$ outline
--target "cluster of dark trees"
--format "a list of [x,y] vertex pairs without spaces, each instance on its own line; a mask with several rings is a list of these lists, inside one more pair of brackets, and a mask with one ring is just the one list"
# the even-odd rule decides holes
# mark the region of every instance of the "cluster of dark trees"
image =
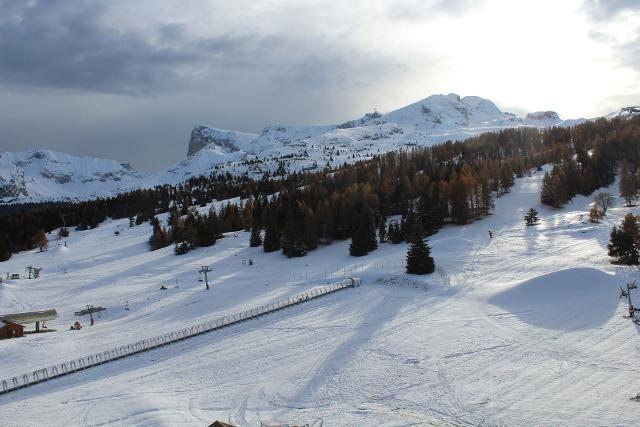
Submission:
[[[141,224],[150,220],[157,214],[168,212],[172,206],[179,206],[185,215],[191,206],[204,206],[213,199],[224,200],[236,197],[245,198],[252,194],[269,194],[279,191],[290,183],[304,182],[307,174],[292,174],[281,180],[264,179],[254,180],[244,177],[234,177],[228,174],[213,174],[209,176],[193,178],[182,184],[158,186],[152,189],[143,189],[122,193],[113,197],[77,202],[55,202],[0,206],[0,236],[7,236],[11,253],[32,249],[38,246],[36,242],[36,234],[42,229],[48,232],[61,227],[74,228],[81,230],[92,229],[108,218],[129,218],[131,224]],[[223,223],[223,231],[230,231],[236,222],[234,215],[230,213]]]
[[608,186],[614,182],[616,173],[620,165],[623,164],[624,179],[621,183],[621,194],[630,204],[638,192],[638,184],[635,178],[640,159],[640,116],[629,119],[595,120],[569,129],[554,129],[555,133],[564,135],[556,146],[554,166],[551,172],[546,174],[543,180],[540,197],[541,202],[549,206],[560,207],[577,194],[589,195],[599,188]]
[[[491,212],[495,198],[509,191],[516,177],[521,177],[549,162],[557,165],[544,181],[553,183],[553,192],[547,202],[556,205],[577,191],[586,192],[611,182],[617,160],[625,157],[630,165],[637,165],[638,120],[589,122],[571,129],[555,128],[543,131],[531,128],[511,129],[481,135],[462,142],[449,142],[428,147],[392,152],[334,170],[289,175],[285,178],[255,180],[223,174],[194,178],[180,185],[170,185],[124,193],[115,197],[75,203],[56,203],[11,207],[9,212],[1,213],[0,236],[5,235],[12,252],[34,248],[36,233],[61,227],[92,228],[107,218],[129,218],[132,226],[149,221],[154,227],[149,242],[151,250],[174,244],[176,253],[184,253],[196,247],[213,245],[225,232],[251,229],[250,245],[263,247],[265,252],[281,250],[288,257],[302,257],[320,245],[350,238],[349,252],[355,256],[366,255],[383,242],[399,243],[404,241],[411,242],[412,252],[423,254],[430,251],[423,239],[447,223],[464,224]],[[199,213],[197,209],[214,200],[226,200],[237,197],[246,201]],[[169,212],[167,224],[161,224],[156,215]]]
[[[423,240],[447,223],[463,224],[487,214],[493,209],[494,198],[508,192],[517,176],[521,176],[557,157],[556,136],[545,138],[546,134],[533,129],[512,129],[496,133],[487,134],[462,142],[440,144],[429,148],[419,148],[376,156],[371,160],[344,167],[334,172],[317,174],[303,186],[289,187],[262,204],[263,212],[253,211],[252,239],[254,246],[262,245],[266,252],[281,250],[288,257],[303,256],[321,244],[327,244],[335,240],[351,239],[349,250],[352,256],[362,256],[376,249],[379,243],[387,242],[398,243],[406,241],[419,246],[417,253],[429,253],[428,246]],[[264,239],[258,232],[264,228]]]
[[246,202],[239,205],[229,204],[223,206],[219,213],[214,209],[209,210],[208,213],[200,213],[196,207],[184,208],[178,208],[175,204],[170,207],[166,225],[162,225],[156,216],[150,219],[153,230],[149,242],[150,250],[156,250],[174,244],[176,254],[183,254],[198,247],[206,247],[214,245],[217,240],[223,237],[224,232],[246,229],[252,225],[253,200],[251,196]]
[[619,194],[625,201],[628,207],[634,206],[634,202],[638,196],[640,189],[640,178],[637,164],[631,164],[626,159],[621,162],[620,171]]
[[185,253],[196,246],[209,246],[225,232],[251,229],[250,246],[262,246],[265,252],[282,251],[287,257],[301,257],[323,244],[351,238],[350,255],[361,256],[375,250],[381,242],[399,243],[406,241],[415,244],[447,223],[463,224],[490,212],[495,197],[508,192],[515,178],[546,162],[548,149],[537,131],[530,129],[520,129],[479,136],[466,142],[447,143],[427,148],[388,153],[354,165],[346,165],[337,171],[308,174],[283,183],[275,195],[264,192],[250,193],[245,203],[224,206],[220,211],[211,210],[206,214],[198,214],[186,198],[173,201],[167,225],[162,226],[154,219],[150,247],[154,249],[174,244],[177,253]]
[[12,250],[11,243],[8,237],[5,233],[1,233],[3,234],[0,234],[0,262],[8,260],[12,255]]

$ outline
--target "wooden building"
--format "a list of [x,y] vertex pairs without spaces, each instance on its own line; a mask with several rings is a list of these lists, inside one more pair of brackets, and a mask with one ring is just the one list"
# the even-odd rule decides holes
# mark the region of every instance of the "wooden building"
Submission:
[[46,310],[0,315],[0,338],[11,338],[24,336],[24,331],[25,325],[35,323],[35,332],[40,332],[40,324],[57,318],[57,312],[52,309],[50,310]]
[[11,338],[20,337],[24,336],[24,326],[20,324],[15,323],[8,321],[4,321],[0,320],[0,338]]

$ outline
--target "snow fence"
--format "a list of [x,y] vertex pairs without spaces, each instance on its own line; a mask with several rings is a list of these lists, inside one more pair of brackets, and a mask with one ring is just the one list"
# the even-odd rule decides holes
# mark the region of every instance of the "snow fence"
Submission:
[[0,381],[0,395],[4,394],[76,372],[141,353],[213,331],[292,306],[332,293],[348,288],[360,286],[360,278],[349,278],[336,283],[310,290],[287,298],[222,317],[162,335],[142,340],[126,345],[34,371]]

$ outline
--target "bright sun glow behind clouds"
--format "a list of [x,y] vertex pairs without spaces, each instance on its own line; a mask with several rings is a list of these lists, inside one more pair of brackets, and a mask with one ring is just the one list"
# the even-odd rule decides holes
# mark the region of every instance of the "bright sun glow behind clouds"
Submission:
[[[416,85],[422,93],[455,91],[463,95],[475,94],[492,99],[504,108],[519,107],[525,110],[555,109],[565,117],[589,116],[606,113],[622,105],[612,106],[601,101],[615,94],[631,90],[638,92],[636,71],[626,67],[621,67],[608,45],[590,36],[592,25],[581,11],[581,3],[573,1],[540,1],[534,2],[490,1],[476,7],[472,12],[459,16],[441,15],[427,21],[403,21],[394,23],[393,34],[399,39],[391,45],[403,47],[403,54],[413,62],[409,78],[413,84],[407,86],[397,98],[397,106],[404,105],[413,92],[416,97]],[[611,25],[604,29],[609,37],[627,41],[632,35],[633,26]],[[437,67],[420,71],[434,55],[439,58]],[[421,64],[421,56],[428,53],[425,63]]]

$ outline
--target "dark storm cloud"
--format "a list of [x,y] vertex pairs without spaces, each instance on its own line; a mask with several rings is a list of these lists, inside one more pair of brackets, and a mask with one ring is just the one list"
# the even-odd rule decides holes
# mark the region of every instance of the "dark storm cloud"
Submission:
[[[331,28],[310,9],[305,21],[300,19],[299,10],[277,9],[267,4],[241,15],[249,24],[225,16],[227,3],[191,1],[187,16],[175,20],[170,8],[180,8],[173,3],[74,0],[18,1],[0,0],[0,90],[4,96],[0,108],[0,151],[48,148],[77,154],[116,158],[147,170],[158,170],[184,157],[190,128],[198,122],[256,133],[272,122],[314,124],[342,121],[366,112],[356,101],[369,89],[393,78],[405,68],[403,61],[360,46],[343,31]],[[200,11],[219,19],[201,28],[192,20]],[[265,11],[271,14],[263,20],[268,24],[259,29]],[[233,12],[245,9],[240,4]]]
[[220,59],[233,52],[245,54],[247,49],[257,44],[250,36],[240,36],[227,35],[215,38],[196,40],[189,40],[180,24],[159,25],[146,34],[129,30],[118,29],[101,22],[107,2],[71,1],[52,0],[29,2],[6,1],[0,1],[0,10],[5,11],[0,21],[0,83],[15,84],[116,93],[145,92],[163,86],[167,89],[184,85],[190,75],[190,68],[199,66],[209,60]]
[[184,24],[163,23],[145,28],[144,32],[122,29],[103,23],[107,2],[49,0],[45,1],[19,2],[0,0],[0,9],[7,12],[0,20],[0,84],[21,85],[123,94],[141,94],[193,87],[207,83],[213,78],[234,78],[235,69],[259,68],[261,73],[273,74],[274,82],[312,85],[325,84],[349,84],[344,71],[359,71],[363,73],[372,66],[390,64],[377,55],[365,56],[357,52],[349,53],[334,40],[319,38],[300,42],[288,40],[285,34],[229,33],[214,37],[196,37],[188,35]]

